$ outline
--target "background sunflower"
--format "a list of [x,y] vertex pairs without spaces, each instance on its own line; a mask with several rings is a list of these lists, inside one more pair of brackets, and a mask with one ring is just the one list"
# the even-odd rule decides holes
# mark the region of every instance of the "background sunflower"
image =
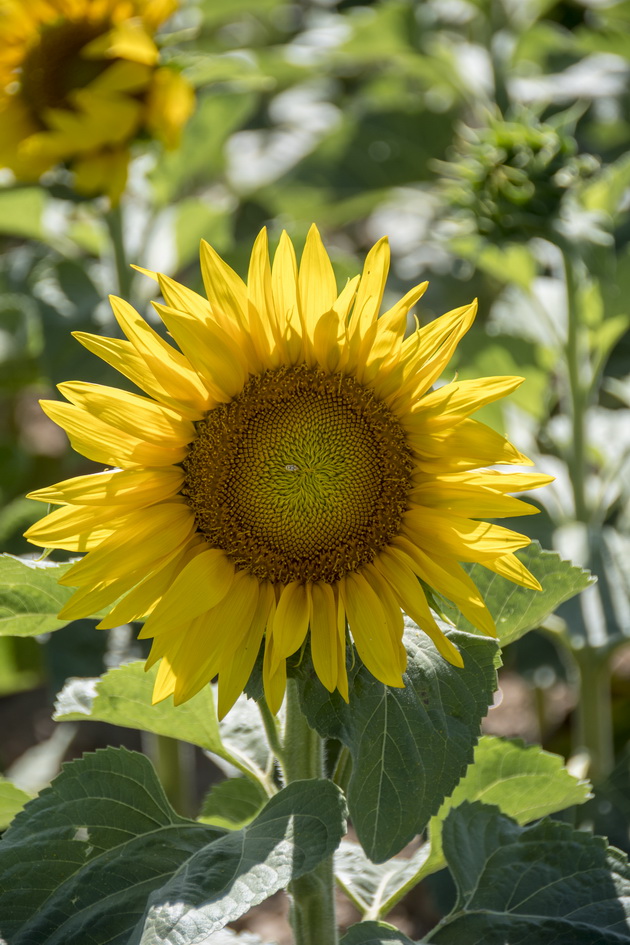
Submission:
[[4,0],[0,7],[0,165],[10,168],[19,180],[36,180],[42,173],[63,162],[72,168],[76,190],[86,194],[106,194],[117,203],[125,187],[130,146],[141,135],[150,135],[175,148],[182,127],[193,110],[193,93],[188,83],[175,69],[159,66],[159,51],[153,35],[177,7],[177,0],[53,0],[25,4],[17,0]]

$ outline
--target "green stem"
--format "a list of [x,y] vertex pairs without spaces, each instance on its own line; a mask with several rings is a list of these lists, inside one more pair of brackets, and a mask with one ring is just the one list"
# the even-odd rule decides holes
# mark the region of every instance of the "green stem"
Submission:
[[281,765],[283,758],[283,749],[280,740],[277,723],[267,704],[264,695],[261,700],[257,703],[267,737],[268,743],[272,753]]
[[352,771],[352,758],[349,750],[343,744],[339,752],[332,776],[333,782],[347,794],[350,779]]
[[163,735],[148,735],[149,741],[149,752],[152,757],[161,782],[168,800],[176,811],[185,816],[191,816],[193,812],[193,795],[192,791],[194,768],[194,751],[193,746]]
[[[292,899],[290,918],[294,934],[295,945],[337,945],[338,939],[335,914],[333,858],[329,857],[311,872],[291,883],[289,889]],[[286,783],[298,780],[324,777],[324,761],[323,742],[319,735],[310,728],[300,708],[297,685],[294,680],[289,680],[287,686],[286,724],[283,751],[283,767]]]
[[135,275],[128,263],[125,246],[123,215],[121,206],[117,205],[109,210],[104,217],[110,238],[117,280],[117,285],[119,296],[126,300],[130,300],[132,282]]
[[595,652],[592,647],[586,647],[581,650],[575,650],[574,654],[580,677],[580,697],[576,709],[576,726],[575,743],[577,751],[585,750],[589,758],[589,777],[596,785],[604,780],[614,768],[614,753],[610,682],[610,672],[608,654]]
[[585,441],[585,414],[586,406],[585,388],[580,377],[582,336],[580,318],[577,277],[571,252],[564,249],[563,254],[566,280],[567,302],[567,318],[568,322],[567,333],[566,356],[567,361],[572,440],[569,459],[569,471],[574,495],[575,513],[576,520],[583,522],[589,521],[585,495],[586,461]]

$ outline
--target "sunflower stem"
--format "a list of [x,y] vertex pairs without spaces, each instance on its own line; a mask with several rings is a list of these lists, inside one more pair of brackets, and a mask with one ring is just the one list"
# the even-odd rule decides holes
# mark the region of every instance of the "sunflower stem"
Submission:
[[585,494],[586,460],[585,412],[587,407],[584,384],[581,377],[583,364],[582,349],[583,340],[580,322],[580,305],[576,267],[570,250],[563,248],[563,257],[565,272],[567,299],[567,333],[566,352],[569,394],[569,410],[572,428],[571,449],[569,460],[569,472],[574,496],[575,516],[576,520],[586,522],[589,518]]
[[192,816],[193,812],[192,783],[193,785],[194,761],[193,746],[168,736],[147,733],[148,743],[148,752],[152,758],[167,798],[174,809],[179,813],[185,816]]
[[131,287],[133,279],[133,271],[129,265],[127,258],[124,236],[124,225],[122,207],[118,204],[105,213],[104,217],[106,226],[109,234],[117,280],[119,296],[129,301]]
[[[292,899],[290,915],[295,945],[337,945],[338,939],[335,914],[333,860],[330,856],[311,872],[290,883],[289,890]],[[325,777],[323,740],[308,724],[301,710],[297,685],[294,680],[288,680],[287,691],[286,717],[282,765],[286,783],[298,780]]]
[[611,677],[608,654],[595,651],[591,646],[573,651],[580,677],[580,696],[576,709],[575,751],[586,750],[589,761],[588,776],[595,785],[601,784],[611,772],[614,766],[614,750],[610,682]]
[[267,704],[264,695],[257,703],[270,748],[272,753],[282,766],[284,754],[276,721]]

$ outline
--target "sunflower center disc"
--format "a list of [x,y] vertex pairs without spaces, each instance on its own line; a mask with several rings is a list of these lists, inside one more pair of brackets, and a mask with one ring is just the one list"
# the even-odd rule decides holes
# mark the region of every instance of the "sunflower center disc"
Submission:
[[292,581],[334,581],[372,559],[398,531],[407,502],[412,464],[403,429],[387,406],[354,379],[301,365],[280,368],[252,378],[231,402],[213,409],[197,426],[197,435],[183,464],[187,476],[182,490],[194,511],[198,528],[212,546],[222,548],[237,565],[261,579],[285,583]]
[[83,88],[100,75],[113,60],[109,59],[86,57],[81,55],[84,46],[110,28],[107,22],[90,22],[86,20],[62,20],[42,28],[37,42],[29,50],[22,64],[21,77],[22,95],[37,115],[41,115],[48,108],[69,108],[68,96],[73,90]]

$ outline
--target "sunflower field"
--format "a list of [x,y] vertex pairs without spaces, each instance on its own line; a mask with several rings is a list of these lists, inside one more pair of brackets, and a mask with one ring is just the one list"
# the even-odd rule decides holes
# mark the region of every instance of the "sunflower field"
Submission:
[[30,945],[630,945],[630,0],[0,0],[0,944]]

